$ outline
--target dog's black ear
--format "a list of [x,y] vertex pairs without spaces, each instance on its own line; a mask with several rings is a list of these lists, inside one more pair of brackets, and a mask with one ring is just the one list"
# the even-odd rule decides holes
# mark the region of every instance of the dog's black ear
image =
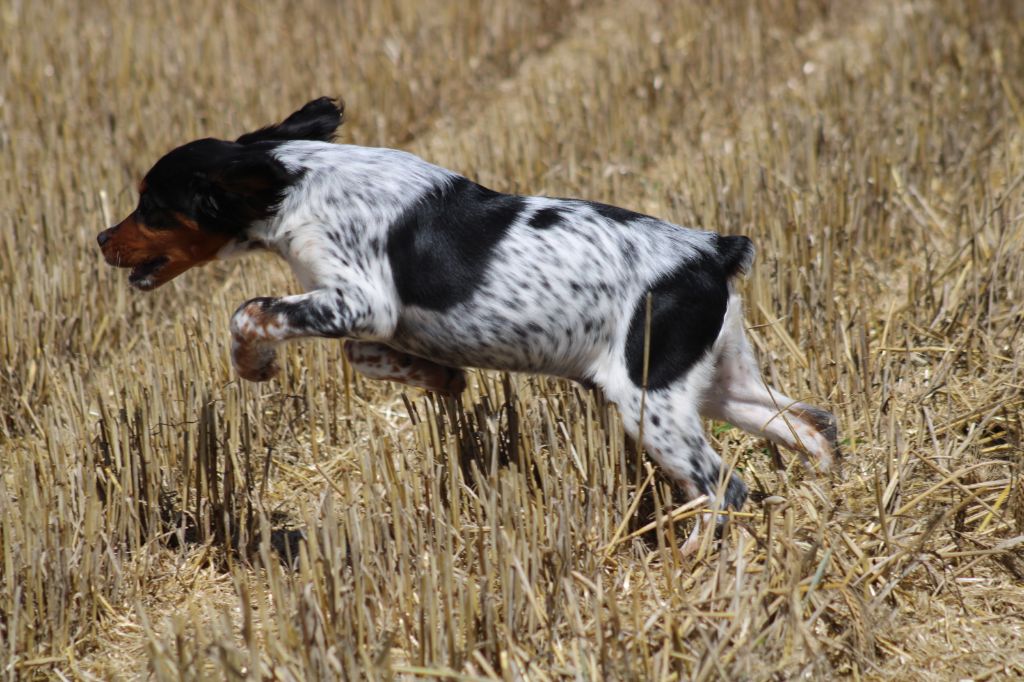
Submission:
[[243,135],[237,139],[237,143],[246,144],[268,141],[311,140],[329,142],[333,141],[337,130],[343,122],[344,112],[344,102],[339,98],[322,97],[309,102],[282,122]]
[[239,152],[229,156],[223,162],[193,174],[190,182],[193,202],[193,213],[200,219],[200,223],[218,231],[236,234],[255,221],[267,219],[273,215],[289,188],[298,177],[263,149],[238,147]]

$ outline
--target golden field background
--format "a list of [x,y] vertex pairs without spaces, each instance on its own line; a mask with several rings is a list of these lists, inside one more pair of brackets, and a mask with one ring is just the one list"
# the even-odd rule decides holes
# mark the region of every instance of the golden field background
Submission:
[[[311,679],[767,679],[843,677],[858,679],[995,679],[1024,674],[1024,445],[1024,6],[1017,2],[772,0],[584,2],[544,0],[446,1],[35,2],[3,0],[0,14],[0,678]],[[757,494],[716,544],[685,558],[677,552],[695,513],[625,438],[613,407],[567,381],[475,372],[461,403],[362,379],[344,366],[340,343],[309,341],[289,346],[281,379],[264,385],[238,383],[229,367],[227,322],[241,300],[296,290],[285,268],[268,257],[212,265],[145,296],[99,257],[94,234],[134,208],[136,181],[163,152],[199,136],[232,137],[275,120],[321,94],[344,96],[348,106],[342,142],[406,148],[499,190],[586,197],[648,212],[682,224],[751,236],[760,248],[754,273],[744,285],[749,321],[768,380],[792,395],[832,409],[839,416],[847,457],[838,476],[818,476],[727,424],[709,424],[717,446]]]

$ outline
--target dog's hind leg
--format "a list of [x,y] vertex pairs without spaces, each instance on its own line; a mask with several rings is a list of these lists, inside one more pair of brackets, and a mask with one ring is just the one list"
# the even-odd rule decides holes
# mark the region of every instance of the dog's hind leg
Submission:
[[[680,378],[667,387],[647,392],[625,381],[598,381],[608,398],[617,404],[626,431],[634,438],[641,438],[646,450],[668,476],[680,485],[687,499],[692,500],[704,495],[708,497],[707,508],[718,510],[740,510],[747,496],[747,487],[738,475],[724,467],[722,459],[706,438],[698,409],[698,398],[713,370],[712,357],[708,355],[697,363],[686,376]],[[680,549],[685,556],[699,547],[702,523],[714,523],[713,517],[718,516],[718,523],[725,521],[725,515],[706,513],[699,517],[693,531]]]
[[707,417],[726,421],[748,432],[765,438],[777,444],[810,455],[824,471],[832,467],[839,455],[837,422],[832,414],[820,408],[793,399],[765,384],[743,326],[742,305],[738,294],[733,293],[730,297],[722,330],[713,350],[715,365],[714,376],[701,401],[701,414]]
[[640,439],[650,455],[672,479],[680,485],[689,500],[707,494],[711,508],[739,510],[746,498],[747,488],[734,472],[726,478],[721,458],[706,439],[698,410],[698,398],[711,371],[712,358],[708,356],[697,363],[688,374],[667,387],[647,392],[626,381],[598,381],[607,397],[617,404],[626,431],[631,437]]
[[351,340],[345,341],[345,354],[353,368],[369,378],[397,382],[441,393],[456,394],[463,392],[466,385],[465,374],[461,369],[445,366],[420,357],[401,352],[381,343]]

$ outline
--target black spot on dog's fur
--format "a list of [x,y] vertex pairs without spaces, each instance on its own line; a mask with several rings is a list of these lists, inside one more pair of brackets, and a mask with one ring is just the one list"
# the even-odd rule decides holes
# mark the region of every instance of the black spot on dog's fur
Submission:
[[546,229],[564,220],[562,214],[556,207],[546,207],[539,210],[531,216],[528,225],[535,229]]
[[588,201],[582,202],[591,208],[600,215],[605,218],[621,223],[650,218],[650,216],[619,207],[598,202]]
[[[674,271],[657,280],[649,290],[652,297],[647,387],[650,391],[666,388],[691,368],[711,348],[722,326],[728,299],[727,278],[719,260],[711,255],[700,252],[696,257],[684,263]],[[647,297],[646,292],[636,303],[625,346],[627,367],[630,379],[636,386],[643,386],[644,353],[647,313]]]
[[459,176],[447,186],[436,188],[407,210],[389,229],[387,253],[402,303],[442,312],[470,298],[482,283],[495,249],[524,208],[524,201],[521,197],[494,192]]

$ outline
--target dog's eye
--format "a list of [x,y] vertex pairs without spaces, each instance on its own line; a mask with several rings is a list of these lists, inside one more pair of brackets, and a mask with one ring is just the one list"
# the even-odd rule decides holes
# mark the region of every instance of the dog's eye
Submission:
[[152,200],[146,195],[141,195],[139,201],[137,211],[140,217],[147,223],[154,212],[154,208]]
[[169,210],[165,207],[156,199],[147,193],[140,196],[139,204],[137,209],[139,216],[148,227],[156,229],[167,229],[175,227],[177,223],[173,218]]
[[219,203],[217,198],[211,194],[207,194],[200,199],[200,205],[203,211],[212,215],[217,213],[219,209]]

